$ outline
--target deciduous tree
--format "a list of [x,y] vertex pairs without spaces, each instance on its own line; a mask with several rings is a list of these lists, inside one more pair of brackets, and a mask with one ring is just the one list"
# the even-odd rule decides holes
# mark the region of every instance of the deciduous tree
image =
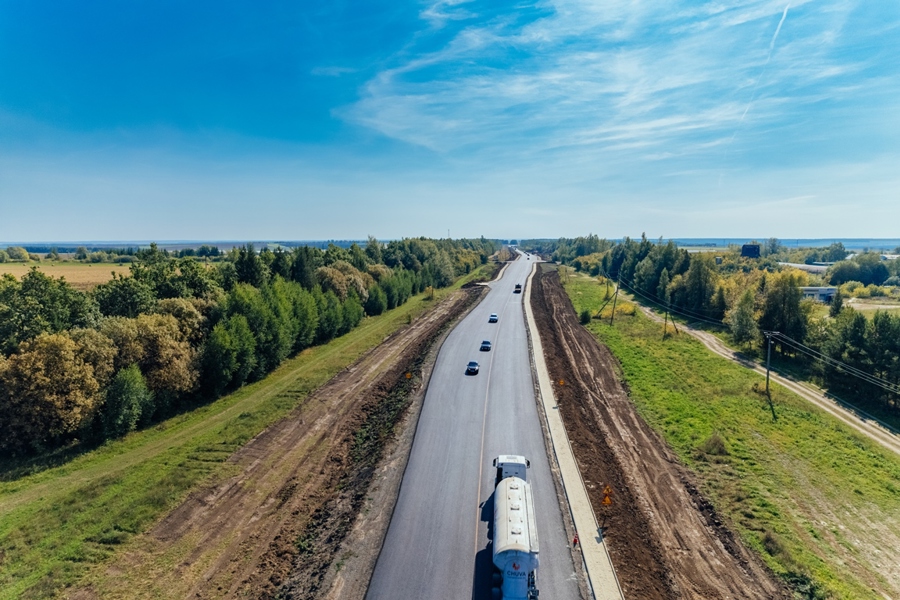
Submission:
[[14,453],[40,450],[70,440],[92,418],[100,400],[98,383],[93,375],[93,368],[78,355],[76,343],[66,334],[43,334],[32,340],[22,343],[17,353],[0,361],[0,420],[4,425],[3,434],[0,438],[0,449]]
[[754,305],[755,299],[752,290],[746,290],[737,303],[728,313],[726,318],[731,330],[733,340],[737,344],[742,346],[751,343],[759,334],[754,314]]
[[105,402],[101,411],[101,419],[104,437],[109,440],[120,437],[136,429],[142,415],[153,412],[153,398],[152,393],[148,388],[137,365],[131,365],[117,373],[106,390],[105,397]]

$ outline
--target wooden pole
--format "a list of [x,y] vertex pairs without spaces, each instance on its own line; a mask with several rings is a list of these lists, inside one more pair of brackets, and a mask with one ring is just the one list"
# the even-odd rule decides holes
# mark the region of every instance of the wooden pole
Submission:
[[617,281],[617,285],[613,301],[613,307],[611,315],[610,325],[612,326],[613,324],[616,306],[617,299],[619,288],[620,277],[621,273],[618,274]]

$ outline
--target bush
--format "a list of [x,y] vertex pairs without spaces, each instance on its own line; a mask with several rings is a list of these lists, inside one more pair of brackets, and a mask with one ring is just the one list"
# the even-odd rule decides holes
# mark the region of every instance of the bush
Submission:
[[715,432],[707,438],[699,447],[700,451],[707,455],[714,456],[723,456],[728,454],[724,439],[720,436],[718,432]]
[[29,254],[24,248],[20,247],[11,246],[7,248],[6,253],[11,261],[27,261],[29,258]]
[[589,310],[585,309],[581,311],[580,316],[580,321],[582,325],[586,325],[590,322],[591,318],[591,314]]

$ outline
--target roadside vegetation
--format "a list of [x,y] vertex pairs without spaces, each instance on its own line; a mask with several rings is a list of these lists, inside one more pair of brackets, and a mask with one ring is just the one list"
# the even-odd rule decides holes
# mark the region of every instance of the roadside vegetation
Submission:
[[16,463],[22,458],[95,445],[203,405],[272,371],[287,357],[355,329],[366,316],[377,316],[404,304],[414,294],[451,285],[455,279],[485,264],[495,245],[487,240],[444,240],[408,239],[384,244],[371,238],[365,248],[353,244],[347,250],[331,244],[325,251],[310,247],[258,252],[249,244],[230,253],[226,259],[210,267],[190,256],[175,258],[155,246],[135,252],[129,276],[120,275],[86,293],[33,269],[19,280],[7,274],[0,279],[0,419],[6,428],[0,442],[0,457]]
[[[781,387],[774,384],[771,407],[764,392],[764,381],[755,373],[711,353],[691,336],[674,334],[663,338],[661,325],[645,317],[623,293],[618,299],[614,323],[587,318],[589,328],[618,358],[632,398],[644,418],[674,450],[680,461],[698,475],[702,491],[729,520],[742,539],[802,598],[879,598],[900,596],[900,459]],[[596,315],[605,304],[605,317],[610,317],[612,305],[606,303],[606,286],[586,274],[570,274],[561,278],[577,312]]]
[[451,285],[485,274],[494,244],[485,240],[401,240],[384,244],[373,239],[364,247],[256,251],[249,244],[208,265],[192,256],[175,257],[154,247],[133,253],[128,276],[118,275],[87,293],[33,269],[19,279],[7,274],[0,279],[0,420],[4,425],[0,454],[0,597],[45,597],[76,579],[87,564],[98,562],[202,482],[229,474],[228,456],[366,350],[424,310]]
[[[900,427],[900,313],[888,309],[893,303],[900,304],[900,260],[883,260],[881,254],[868,252],[851,256],[839,242],[825,248],[786,249],[774,237],[760,246],[760,258],[743,258],[739,246],[715,252],[691,253],[671,242],[623,239],[620,243],[589,236],[548,242],[523,242],[523,247],[544,254],[581,273],[599,277],[611,295],[617,284],[641,302],[697,327],[725,333],[724,339],[750,357],[763,360],[766,348],[766,332],[775,332],[772,366],[815,383],[836,396],[896,427]],[[803,297],[802,286],[835,286],[834,298],[828,306]],[[824,275],[813,275],[781,263],[832,263]],[[853,306],[876,298],[885,305],[885,310],[856,310]]]

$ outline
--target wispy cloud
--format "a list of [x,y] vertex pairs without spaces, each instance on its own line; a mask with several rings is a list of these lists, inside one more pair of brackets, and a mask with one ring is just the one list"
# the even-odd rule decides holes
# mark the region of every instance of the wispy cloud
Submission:
[[427,7],[420,12],[420,17],[424,20],[428,21],[432,27],[438,28],[443,27],[446,22],[473,18],[475,14],[465,9],[464,5],[474,0],[438,0],[429,3]]
[[356,72],[357,68],[334,66],[323,66],[314,68],[311,70],[311,74],[317,76],[338,77],[342,75]]
[[[448,42],[422,53],[408,53],[365,85],[359,102],[336,111],[340,116],[391,137],[450,156],[479,154],[518,160],[568,160],[571,151],[622,161],[626,155],[641,163],[650,156],[681,157],[714,153],[752,115],[754,133],[798,121],[798,112],[828,96],[832,87],[847,86],[847,75],[859,70],[864,57],[843,57],[836,50],[844,23],[857,4],[836,0],[811,6],[810,1],[737,0],[704,4],[619,0],[599,4],[585,0],[551,0],[530,7],[531,19],[479,17],[458,25]],[[421,17],[428,22],[457,2],[434,3]],[[789,9],[796,22],[785,44],[776,43],[784,34]],[[468,2],[467,16],[477,14],[480,4]]]

